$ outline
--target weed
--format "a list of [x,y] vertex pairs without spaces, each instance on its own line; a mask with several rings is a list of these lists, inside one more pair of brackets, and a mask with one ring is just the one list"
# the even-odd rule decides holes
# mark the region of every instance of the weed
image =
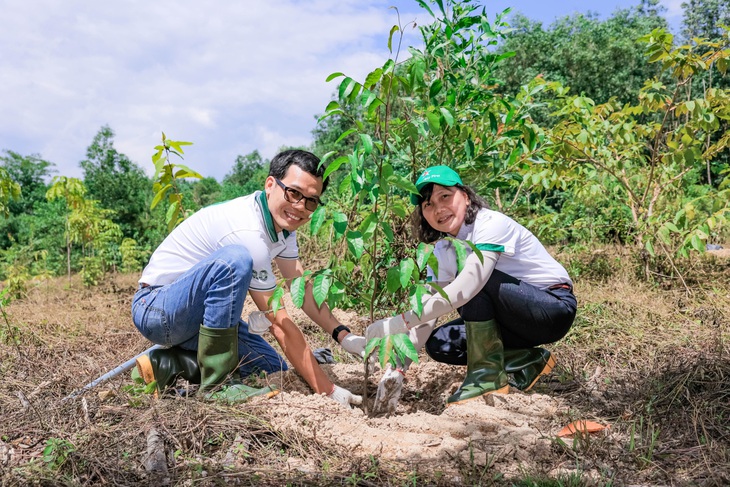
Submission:
[[130,397],[128,403],[130,407],[141,407],[147,402],[142,398],[155,394],[157,387],[157,383],[156,381],[146,384],[135,367],[132,372],[132,376],[133,384],[122,386],[122,390],[128,393]]
[[49,438],[46,442],[42,453],[45,464],[52,470],[57,470],[65,463],[68,458],[75,450],[75,446],[70,442],[66,440],[58,438]]
[[636,458],[640,465],[645,467],[651,464],[659,435],[660,430],[654,426],[650,419],[646,419],[646,424],[643,416],[640,416],[638,422],[632,422],[629,437],[629,442],[627,447],[629,452],[636,454]]

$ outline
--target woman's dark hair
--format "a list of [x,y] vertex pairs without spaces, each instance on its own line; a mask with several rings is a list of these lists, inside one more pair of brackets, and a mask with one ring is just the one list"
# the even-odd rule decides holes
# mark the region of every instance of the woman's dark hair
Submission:
[[290,166],[295,165],[304,171],[314,176],[323,180],[322,188],[322,192],[326,190],[329,179],[323,179],[325,167],[320,165],[320,160],[317,156],[310,152],[302,150],[285,150],[276,155],[270,162],[269,175],[280,180],[284,178]]
[[[433,193],[434,183],[430,183],[423,187],[420,191],[419,203],[411,216],[411,225],[420,242],[431,243],[443,238],[445,234],[434,229],[423,216],[421,205],[424,201],[428,201]],[[489,208],[488,203],[469,186],[454,185],[453,187],[464,192],[468,196],[470,203],[466,210],[465,221],[466,224],[471,224],[475,221],[477,214],[481,208]]]

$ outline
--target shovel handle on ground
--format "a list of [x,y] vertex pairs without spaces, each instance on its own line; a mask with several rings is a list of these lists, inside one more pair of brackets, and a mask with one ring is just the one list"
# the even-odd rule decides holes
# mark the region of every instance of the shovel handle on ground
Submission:
[[134,367],[136,359],[156,349],[163,348],[161,345],[153,345],[153,346],[135,356],[94,380],[82,388],[75,391],[62,399],[62,402],[78,397],[87,391],[108,380],[115,377],[128,370]]

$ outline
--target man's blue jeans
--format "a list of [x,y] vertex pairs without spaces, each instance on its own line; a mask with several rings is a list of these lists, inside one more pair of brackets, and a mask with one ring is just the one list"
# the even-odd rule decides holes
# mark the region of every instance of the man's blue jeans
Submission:
[[245,246],[231,245],[222,248],[196,264],[170,285],[142,287],[135,293],[132,305],[133,322],[143,336],[154,343],[166,346],[177,346],[190,350],[198,350],[198,335],[201,324],[213,328],[228,328],[238,325],[238,351],[241,375],[245,377],[258,371],[273,372],[287,370],[287,363],[261,336],[250,333],[246,322],[240,319],[252,274],[253,260]]

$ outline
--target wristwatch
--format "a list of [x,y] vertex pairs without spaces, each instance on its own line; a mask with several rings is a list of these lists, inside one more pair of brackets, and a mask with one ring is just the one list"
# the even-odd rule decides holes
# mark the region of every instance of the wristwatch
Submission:
[[332,337],[335,342],[340,343],[338,339],[337,338],[340,332],[342,331],[346,331],[349,333],[351,332],[349,328],[344,325],[341,324],[335,328],[332,333]]

